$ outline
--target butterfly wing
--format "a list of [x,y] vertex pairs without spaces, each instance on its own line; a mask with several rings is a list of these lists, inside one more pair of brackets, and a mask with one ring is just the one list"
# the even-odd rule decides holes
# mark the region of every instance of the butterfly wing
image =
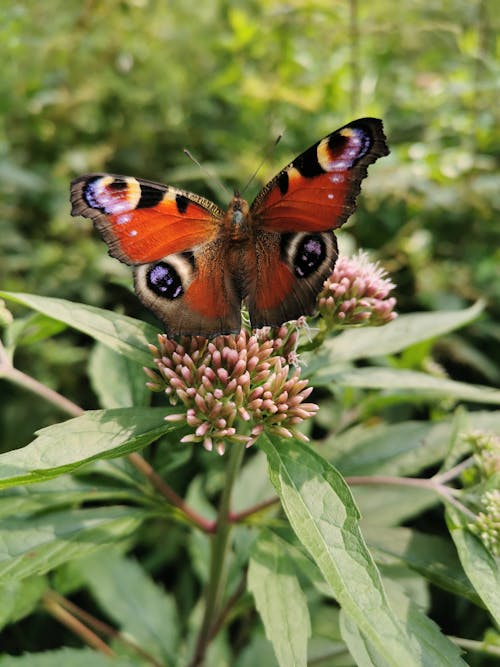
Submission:
[[142,302],[161,320],[169,334],[203,335],[207,337],[239,330],[241,300],[226,269],[225,248],[220,235],[224,214],[215,204],[197,195],[160,184],[135,178],[105,174],[90,174],[74,179],[71,188],[72,216],[80,215],[91,219],[108,246],[110,255],[134,267],[134,281],[136,293]]
[[250,316],[253,326],[276,324],[314,312],[317,294],[334,267],[337,256],[337,244],[332,230],[341,226],[354,211],[362,180],[367,176],[367,166],[389,152],[380,119],[364,118],[352,122],[325,137],[296,158],[279,173],[261,192],[249,209],[256,229],[256,276],[248,298]]
[[252,326],[258,328],[268,325],[277,326],[287,321],[297,319],[303,315],[310,315],[315,311],[317,295],[321,289],[324,281],[332,272],[337,256],[337,243],[333,232],[310,234],[306,232],[285,234],[273,232],[261,232],[256,239],[256,265],[255,280],[248,293],[248,306]]
[[227,271],[226,246],[221,238],[201,246],[194,251],[170,255],[156,262],[134,267],[134,284],[137,295],[141,300],[163,323],[168,334],[197,335],[208,337],[239,332],[241,327],[241,298],[234,284],[233,276]]
[[137,178],[104,174],[88,174],[75,179],[71,185],[72,215],[90,218],[108,246],[110,255],[129,265],[141,264],[161,259],[167,255],[185,251],[216,238],[224,214],[216,205],[200,196],[171,187]]
[[279,232],[317,232],[331,230],[342,225],[354,211],[362,180],[367,176],[367,166],[389,153],[381,120],[373,118],[364,118],[352,122],[325,137],[296,158],[263,188],[251,206],[250,213],[261,230]]

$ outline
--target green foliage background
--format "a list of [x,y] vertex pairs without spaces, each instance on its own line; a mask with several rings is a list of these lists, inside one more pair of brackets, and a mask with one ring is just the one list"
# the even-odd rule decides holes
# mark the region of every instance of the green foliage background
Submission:
[[[284,138],[250,187],[249,198],[284,164],[320,137],[356,117],[370,115],[383,118],[392,154],[372,167],[355,220],[343,234],[345,247],[361,245],[380,257],[397,284],[399,311],[463,308],[481,296],[488,302],[487,314],[463,334],[441,340],[434,355],[454,379],[497,385],[500,377],[500,222],[499,158],[500,154],[498,5],[492,0],[409,1],[249,1],[47,0],[42,3],[33,1],[2,3],[0,15],[0,288],[76,300],[149,319],[129,289],[128,270],[110,258],[88,223],[69,218],[68,183],[78,173],[103,170],[139,176],[183,186],[225,203],[225,197],[182,155],[185,145],[231,187],[242,187],[261,160],[262,150],[284,129]],[[85,374],[90,342],[74,333],[37,342],[27,329],[17,357],[18,366],[86,408],[97,404]],[[26,444],[35,429],[61,419],[53,408],[2,382],[0,412],[1,451]]]

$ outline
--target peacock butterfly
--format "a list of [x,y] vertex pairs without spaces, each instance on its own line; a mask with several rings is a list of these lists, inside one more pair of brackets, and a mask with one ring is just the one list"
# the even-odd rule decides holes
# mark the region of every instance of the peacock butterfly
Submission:
[[251,206],[236,192],[226,212],[200,195],[142,179],[101,173],[80,176],[71,183],[72,215],[90,218],[108,246],[110,255],[133,267],[135,289],[139,298],[162,322],[169,335],[183,334],[209,336],[240,331],[242,300],[246,300],[252,327],[274,326],[314,312],[317,294],[333,269],[337,256],[337,244],[332,230],[342,225],[355,210],[357,196],[369,165],[388,153],[382,122],[374,118],[361,118],[326,136],[297,157],[261,190]]

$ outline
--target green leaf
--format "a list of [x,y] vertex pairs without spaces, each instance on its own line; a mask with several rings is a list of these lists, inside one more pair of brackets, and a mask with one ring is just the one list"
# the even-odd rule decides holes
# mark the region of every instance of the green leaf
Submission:
[[333,453],[335,466],[345,475],[370,475],[374,474],[401,475],[413,474],[439,461],[446,453],[447,437],[431,437],[434,430],[442,432],[444,428],[439,429],[439,425],[424,422],[409,421],[393,424],[359,425],[332,439],[321,453],[327,458]]
[[364,536],[378,564],[394,565],[405,564],[422,575],[430,582],[448,591],[470,600],[477,605],[481,605],[478,595],[465,575],[452,543],[437,535],[428,535],[403,527],[391,528],[363,522],[362,527]]
[[268,531],[264,531],[252,547],[248,573],[248,587],[255,599],[257,609],[262,619],[268,639],[272,642],[280,667],[307,667],[307,641],[311,633],[310,621],[307,603],[290,560],[282,549],[281,542]]
[[406,594],[401,585],[392,580],[385,580],[387,593],[393,608],[400,618],[404,618],[406,627],[411,629],[413,634],[418,640],[421,646],[425,646],[427,650],[424,664],[433,667],[437,665],[455,667],[467,666],[460,656],[461,650],[441,632],[436,623],[422,612],[413,599]]
[[92,387],[98,398],[102,408],[114,408],[136,406],[144,406],[148,404],[151,393],[146,386],[147,379],[140,365],[128,357],[117,353],[112,349],[99,342],[94,346],[89,363],[89,375]]
[[387,662],[379,656],[370,643],[359,630],[358,626],[354,622],[342,609],[340,615],[340,625],[341,635],[346,643],[350,653],[355,660],[357,667],[387,667]]
[[473,534],[467,527],[468,520],[452,506],[448,505],[446,509],[446,519],[449,530],[458,552],[459,557],[466,574],[475,588],[478,594],[498,625],[500,625],[500,558],[493,556],[485,547],[479,537]]
[[151,365],[152,359],[146,345],[156,340],[158,330],[151,326],[138,320],[106,310],[66,300],[29,294],[0,291],[0,296],[6,299],[23,305],[38,311],[94,338],[118,353],[126,356],[142,365]]
[[242,650],[233,666],[236,667],[254,667],[259,664],[262,667],[279,667],[273,650],[272,645],[263,635],[253,634],[248,643]]
[[13,623],[32,613],[38,605],[40,599],[49,586],[47,578],[43,576],[32,576],[21,581],[17,580],[9,580],[0,586],[0,629],[9,623]]
[[403,493],[401,487],[387,485],[365,486],[356,486],[350,479],[346,478],[349,483],[357,504],[366,523],[374,522],[379,525],[392,526],[397,525],[420,514],[425,510],[438,504],[439,500],[438,496],[429,489],[415,488],[405,488]]
[[456,665],[461,663],[447,661],[447,656],[436,650],[419,636],[418,629],[407,623],[408,618],[398,619],[389,604],[379,573],[367,548],[358,527],[359,514],[348,488],[341,476],[331,465],[307,446],[297,441],[263,437],[258,441],[268,457],[271,479],[281,499],[283,507],[293,529],[318,566],[342,608],[356,624],[380,656],[394,667],[420,665]]
[[101,653],[88,648],[82,649],[64,648],[59,650],[45,651],[37,653],[25,653],[20,656],[10,656],[4,655],[0,657],[0,667],[53,667],[57,666],[72,667],[110,667],[136,667],[146,663],[134,661],[121,657],[108,657]]
[[[136,504],[144,500],[140,491],[128,484],[129,480],[120,480],[108,478],[105,484],[97,485],[95,479],[91,479],[87,482],[76,476],[61,474],[57,478],[31,485],[21,486],[12,486],[1,490],[0,497],[0,519],[4,517],[26,515],[45,510],[51,510],[71,506],[76,506],[91,499],[94,503],[106,501]],[[91,472],[97,472],[102,475],[106,474],[99,468],[97,471],[94,465]]]
[[84,556],[91,553],[104,544],[109,544],[123,539],[133,533],[147,516],[145,511],[130,507],[107,507],[78,510],[69,510],[44,514],[33,518],[5,518],[0,523],[0,582],[11,582],[15,580],[46,573],[66,561]]
[[15,485],[40,481],[74,470],[83,464],[99,458],[110,458],[124,455],[139,450],[165,433],[177,429],[179,424],[165,421],[164,418],[173,408],[122,408],[113,410],[89,411],[78,417],[40,430],[36,439],[25,447],[0,455],[0,488]]
[[480,315],[484,308],[484,302],[478,301],[469,308],[458,311],[443,311],[424,313],[416,313],[401,315],[395,320],[381,327],[368,327],[343,331],[339,336],[326,340],[318,356],[319,365],[337,364],[358,359],[397,353],[416,343],[440,336],[461,327],[475,319]]
[[468,384],[426,374],[421,372],[377,367],[366,367],[338,372],[328,367],[313,377],[315,385],[328,385],[332,382],[341,386],[371,389],[383,389],[392,391],[407,390],[417,393],[424,393],[432,396],[441,395],[473,402],[500,404],[500,391],[486,386]]
[[14,320],[10,326],[6,329],[5,338],[7,347],[11,347],[25,345],[32,345],[55,335],[66,329],[66,324],[60,321],[55,320],[41,313],[33,313],[27,317]]
[[237,478],[232,496],[232,509],[236,512],[243,511],[256,504],[276,497],[274,489],[269,480],[267,473],[267,460],[265,456],[262,452],[257,452],[253,457],[246,457],[244,464]]
[[176,652],[179,633],[177,612],[173,597],[165,593],[161,586],[154,582],[137,562],[109,551],[104,558],[101,553],[81,562],[81,570],[89,588],[101,607],[119,626],[122,632],[132,639],[136,644],[161,661],[166,667],[176,664]]

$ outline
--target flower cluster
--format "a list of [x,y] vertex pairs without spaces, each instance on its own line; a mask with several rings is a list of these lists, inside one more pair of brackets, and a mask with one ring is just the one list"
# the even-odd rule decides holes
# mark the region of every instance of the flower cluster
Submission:
[[341,325],[369,325],[376,326],[386,324],[397,317],[394,308],[396,304],[396,298],[388,296],[395,286],[387,277],[385,270],[376,263],[370,262],[366,253],[361,251],[353,257],[340,256],[331,275],[325,282],[318,299],[319,310],[329,328]]
[[474,459],[481,476],[487,479],[496,474],[500,474],[500,436],[490,432],[478,431],[474,431],[465,435],[465,441],[471,446],[474,453]]
[[145,369],[150,379],[149,388],[155,391],[164,391],[173,405],[181,402],[185,409],[178,414],[170,415],[165,419],[185,422],[192,432],[182,438],[182,442],[201,442],[206,449],[224,453],[225,445],[231,442],[243,442],[249,447],[265,429],[280,436],[307,439],[296,427],[304,420],[314,415],[319,408],[314,404],[304,402],[312,390],[307,381],[300,378],[300,368],[291,369],[296,357],[297,331],[293,325],[282,325],[277,332],[266,328],[252,335],[243,330],[237,335],[223,335],[210,340],[200,337],[184,337],[178,342],[163,335],[158,335],[158,347],[150,345],[157,371]]
[[475,522],[469,525],[470,529],[479,536],[487,549],[495,556],[500,556],[500,489],[496,489],[485,492],[481,498],[481,503],[485,511],[478,514]]

